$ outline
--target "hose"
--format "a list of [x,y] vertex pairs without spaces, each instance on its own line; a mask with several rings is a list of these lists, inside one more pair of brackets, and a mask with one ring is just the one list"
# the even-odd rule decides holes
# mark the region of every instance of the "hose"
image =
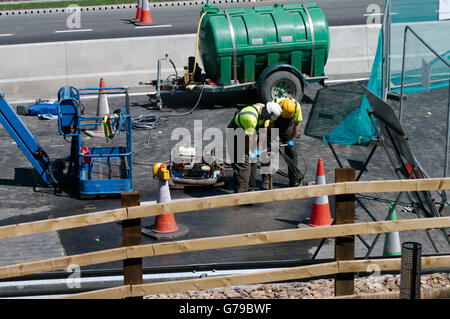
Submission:
[[[197,107],[200,101],[201,97],[203,93],[204,86],[204,82],[197,102],[193,108],[189,111],[185,113],[179,114],[155,115],[138,115],[132,117],[132,128],[138,130],[152,130],[157,128],[163,124],[169,117],[178,117],[187,115],[192,113]],[[196,66],[197,65],[198,49],[199,35],[201,23],[203,19],[207,12],[204,12],[201,16],[198,25],[197,30],[195,52],[194,65],[192,74],[195,74]],[[172,64],[176,70],[175,66],[171,60],[169,60]]]
[[[205,87],[205,83],[203,83],[198,100],[192,109],[184,113],[178,114],[152,115],[138,115],[132,117],[132,128],[136,130],[151,130],[155,129],[159,127],[166,121],[171,117],[179,117],[188,115],[192,113],[198,106],[202,96]],[[200,17],[197,29],[195,51],[194,65],[193,69],[192,74],[195,74],[196,67],[197,63],[198,51],[199,36],[200,28],[202,21],[207,12],[204,12]],[[150,140],[150,134],[145,146],[134,153],[135,154],[147,148],[149,144]],[[155,163],[145,163],[133,162],[134,164],[143,165],[151,165]],[[174,62],[170,61],[172,64]]]
[[198,50],[199,34],[201,23],[203,19],[203,18],[207,13],[208,12],[204,12],[201,16],[199,21],[197,30],[196,41],[195,52],[194,65],[192,73],[193,76],[195,73],[197,62]]
[[179,117],[188,115],[192,113],[198,106],[202,97],[205,85],[203,82],[199,97],[195,105],[188,111],[184,113],[176,114],[152,115],[136,115],[131,117],[132,124],[132,128],[138,130],[152,130],[157,128],[160,126],[171,117]]
[[[132,128],[138,130],[152,130],[157,128],[163,124],[170,117],[178,117],[187,115],[192,113],[197,107],[200,101],[203,92],[204,86],[204,82],[197,102],[193,108],[189,111],[185,113],[179,114],[155,115],[138,115],[132,117]],[[199,33],[202,20],[207,13],[208,12],[204,12],[201,16],[198,24],[197,31],[196,39],[195,52],[194,65],[192,74],[195,74],[196,67],[197,63],[198,51]],[[176,67],[170,59],[169,61],[173,65],[176,73]]]
[[152,130],[157,128],[163,124],[168,118],[164,115],[135,115],[137,116],[132,116],[132,128],[136,130]]
[[[166,121],[171,117],[179,117],[188,115],[192,113],[198,106],[202,97],[204,91],[205,83],[203,83],[199,96],[194,106],[188,111],[183,113],[177,114],[152,115],[140,115],[132,116],[131,121],[133,129],[138,130],[151,130],[155,129],[159,127]],[[142,148],[133,153],[136,154],[145,149],[149,146],[150,142],[150,134],[149,134],[146,145]],[[155,163],[141,163],[132,161],[134,164],[141,165],[152,165]]]

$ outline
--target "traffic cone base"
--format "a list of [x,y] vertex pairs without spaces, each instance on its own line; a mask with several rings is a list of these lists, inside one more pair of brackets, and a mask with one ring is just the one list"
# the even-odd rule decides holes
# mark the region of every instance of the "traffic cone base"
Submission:
[[189,228],[181,224],[177,225],[177,230],[173,232],[168,233],[164,233],[153,231],[157,227],[156,223],[155,225],[149,226],[143,226],[141,229],[142,234],[143,234],[157,240],[168,240],[178,238],[184,236],[189,233]]
[[385,253],[387,252],[383,253],[383,256],[389,257],[390,256],[401,256],[401,252],[395,253]]
[[133,25],[138,26],[150,26],[157,25],[151,22],[147,23],[144,23],[137,21],[133,23],[135,24]]

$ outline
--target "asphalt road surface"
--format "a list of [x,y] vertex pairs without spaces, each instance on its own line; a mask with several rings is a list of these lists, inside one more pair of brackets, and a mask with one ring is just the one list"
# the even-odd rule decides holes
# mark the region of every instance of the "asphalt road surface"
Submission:
[[[196,33],[199,18],[202,5],[189,5],[187,6],[157,7],[150,7],[153,25],[149,26],[137,27],[129,21],[136,16],[136,9],[113,9],[81,12],[79,20],[75,20],[71,13],[50,13],[11,15],[0,15],[0,45],[62,41],[115,38],[185,34],[191,34]],[[322,8],[330,26],[367,24],[365,23],[380,23],[384,7],[384,0],[316,0],[315,2]],[[282,1],[264,1],[250,2],[213,4],[222,8],[231,7],[252,7],[262,5],[272,5],[276,3],[294,3],[299,1],[288,0]],[[68,20],[70,25],[78,27],[74,28],[68,28]]]
[[[171,136],[175,129],[184,128],[194,136],[197,128],[203,135],[207,128],[218,128],[222,133],[237,110],[236,101],[250,105],[252,96],[239,94],[203,94],[197,109],[188,113],[199,97],[186,91],[174,94],[167,92],[163,94],[164,114],[186,114],[182,116],[172,117],[154,130],[132,130],[133,158],[133,190],[140,192],[142,206],[157,199],[157,182],[152,176],[152,163],[169,160],[171,150],[179,141],[178,135]],[[363,92],[360,85],[368,85],[366,81],[331,85],[323,89],[318,83],[308,86],[301,104],[303,116],[301,136],[295,145],[299,155],[297,165],[305,177],[304,183],[314,182],[318,158],[323,159],[327,184],[335,181],[335,169],[339,167],[353,167],[358,175],[374,145],[344,145],[323,143],[321,136],[340,123],[339,119],[360,106]],[[66,191],[55,195],[53,190],[38,183],[34,169],[3,127],[0,127],[0,146],[2,150],[0,178],[0,226],[4,226],[120,208],[121,200],[116,197],[100,197],[78,199]],[[195,211],[176,215],[176,223],[189,228],[189,233],[179,240],[266,231],[307,227],[313,198]],[[0,266],[122,247],[121,223],[114,222],[91,226],[10,238],[0,239]],[[200,251],[183,254],[171,254],[144,258],[144,267],[151,267],[225,263],[274,262],[282,260],[310,260],[317,251],[317,260],[334,258],[334,240],[330,238],[320,247],[320,240],[308,240]],[[412,134],[411,139],[417,142],[412,149],[424,163],[436,163],[436,156],[443,148],[436,136],[436,119],[446,120],[445,110],[440,103],[428,104],[423,95],[408,113],[405,129],[408,135],[413,130],[421,133]],[[58,133],[56,120],[41,120],[34,116],[20,116],[52,161],[70,155],[70,145]],[[390,203],[396,199],[397,193],[359,194],[355,209],[356,222],[385,221]],[[390,163],[382,146],[379,146],[359,180],[364,181],[396,179],[394,168]],[[232,171],[226,170],[226,185],[212,188],[189,187],[183,190],[171,190],[171,199],[195,198],[232,193]],[[375,242],[375,234],[368,234],[355,241],[355,257],[363,257],[369,252],[364,243],[375,245],[370,257],[382,256],[384,237]],[[425,231],[400,232],[401,242],[412,241],[422,243],[422,255],[436,253]],[[130,111],[132,115],[156,114],[147,96],[131,96]],[[410,209],[408,197],[404,193],[397,208],[397,219],[418,218]],[[449,253],[450,248],[443,235],[436,229],[429,232],[440,253]],[[86,266],[87,269],[121,269],[122,261]],[[96,114],[97,98],[85,100],[86,116]],[[287,179],[279,174],[274,174],[274,189],[287,188]],[[123,97],[108,96],[110,110],[123,106]],[[105,139],[89,139],[83,134],[83,144],[90,146],[103,145]],[[447,99],[447,90],[438,90],[433,96],[433,102]],[[143,234],[142,245],[161,242]],[[142,218],[142,226],[152,226],[154,217]],[[334,196],[329,196],[331,212],[334,218]],[[287,172],[286,163],[280,158],[280,171]],[[433,114],[424,118],[422,104]],[[261,176],[257,174],[257,188],[261,185]],[[205,138],[202,142],[204,148],[210,141]]]

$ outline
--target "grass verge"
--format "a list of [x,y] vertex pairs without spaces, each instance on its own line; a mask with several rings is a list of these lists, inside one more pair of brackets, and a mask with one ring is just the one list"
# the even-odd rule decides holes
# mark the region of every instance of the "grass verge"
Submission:
[[[71,4],[75,4],[81,6],[97,6],[106,5],[129,4],[137,4],[137,0],[74,0],[72,1],[64,1],[42,2],[25,3],[9,4],[6,2],[0,2],[0,11],[9,10],[39,9],[54,8],[61,8],[66,7]],[[149,2],[162,2],[162,0],[149,0]],[[163,0],[166,1],[177,1],[175,0]]]

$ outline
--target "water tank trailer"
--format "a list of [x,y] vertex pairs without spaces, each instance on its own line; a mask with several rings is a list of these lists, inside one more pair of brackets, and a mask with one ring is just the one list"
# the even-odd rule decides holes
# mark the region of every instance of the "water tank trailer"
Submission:
[[[155,81],[144,83],[154,85],[157,90],[156,97],[161,109],[161,90],[197,90],[201,88],[207,91],[218,92],[237,90],[256,89],[262,101],[266,102],[279,97],[289,97],[301,100],[305,87],[312,82],[323,84],[326,78],[324,70],[329,52],[329,30],[327,20],[320,7],[312,2],[302,4],[289,4],[269,6],[256,6],[250,9],[240,8],[223,9],[207,4],[202,8],[197,35],[195,56],[188,57],[188,66],[185,67],[183,76],[179,76],[174,63],[167,57],[158,60],[157,77]],[[175,70],[175,76],[171,75],[167,80],[161,80],[161,63],[165,60],[170,60]],[[198,65],[198,58],[203,62],[204,72]]]

